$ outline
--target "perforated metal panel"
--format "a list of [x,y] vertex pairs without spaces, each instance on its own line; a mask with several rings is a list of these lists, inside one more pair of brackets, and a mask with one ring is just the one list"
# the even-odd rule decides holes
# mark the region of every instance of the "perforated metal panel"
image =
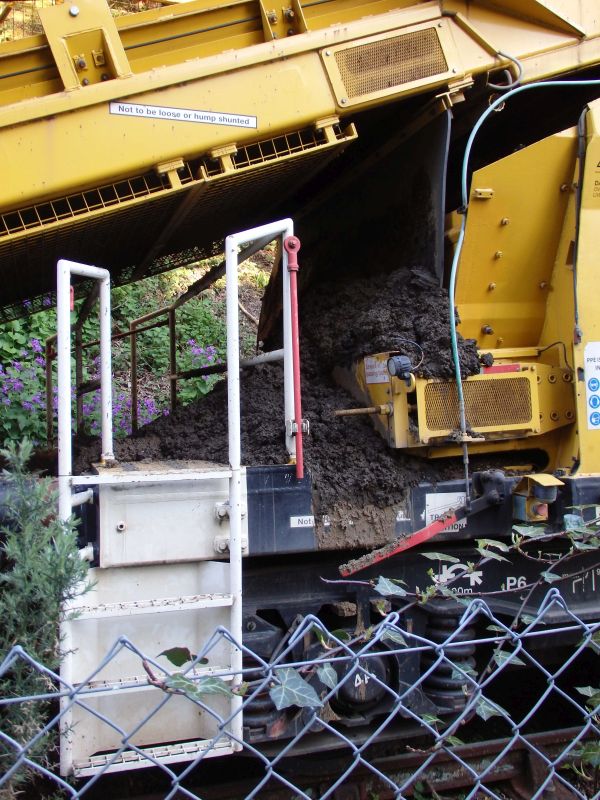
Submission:
[[348,98],[353,98],[387,90],[392,87],[424,79],[447,71],[448,67],[436,28],[429,28],[338,51],[334,55]]
[[[467,423],[474,428],[502,428],[520,426],[529,428],[532,424],[532,409],[531,382],[527,376],[504,379],[496,378],[487,380],[465,381],[463,385]],[[456,429],[459,425],[458,400],[455,382],[431,382],[425,388],[425,401],[426,423],[429,431],[444,431]]]

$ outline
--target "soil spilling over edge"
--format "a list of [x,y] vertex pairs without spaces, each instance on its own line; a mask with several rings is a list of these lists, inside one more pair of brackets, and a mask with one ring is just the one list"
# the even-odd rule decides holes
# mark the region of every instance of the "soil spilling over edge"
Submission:
[[[426,272],[415,270],[400,270],[375,282],[367,279],[318,285],[302,298],[301,337],[303,416],[310,421],[310,435],[305,441],[305,460],[313,481],[315,516],[329,515],[331,525],[326,535],[320,530],[321,543],[327,547],[371,545],[389,541],[397,508],[408,486],[449,476],[448,469],[388,448],[367,417],[334,418],[333,410],[357,405],[351,396],[332,380],[334,366],[348,366],[365,354],[395,350],[410,356],[414,365],[423,360],[417,371],[421,376],[447,378],[454,374],[450,345],[448,296]],[[135,435],[115,442],[116,457],[122,461],[189,459],[227,463],[227,386],[223,380],[205,397],[147,425]],[[285,463],[283,392],[283,369],[278,363],[241,372],[242,463],[248,466]],[[462,376],[477,373],[480,367],[474,342],[458,339]],[[85,471],[98,455],[97,443],[79,448],[74,470]]]

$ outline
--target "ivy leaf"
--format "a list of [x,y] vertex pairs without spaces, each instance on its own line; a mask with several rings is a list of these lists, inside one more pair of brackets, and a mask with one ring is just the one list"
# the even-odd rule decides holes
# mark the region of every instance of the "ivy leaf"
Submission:
[[582,748],[572,751],[571,755],[581,759],[582,762],[594,769],[600,768],[600,744],[596,741],[585,742]]
[[588,644],[588,645],[594,649],[600,648],[600,628],[595,630],[592,635]]
[[248,682],[243,682],[232,689],[232,693],[237,696],[244,697],[247,693],[249,689],[250,685]]
[[501,650],[495,652],[493,656],[495,663],[500,667],[508,662],[513,665],[525,666],[525,663],[518,657],[506,651]]
[[331,631],[330,635],[335,638],[341,642],[345,643],[351,641],[351,637],[350,633],[346,630],[342,629],[336,629],[338,630]]
[[464,744],[464,742],[459,738],[455,736],[451,735],[446,737],[445,738],[445,743],[449,744],[453,746],[459,746]]
[[314,635],[322,646],[330,650],[329,642],[328,638],[320,628],[316,627],[313,630]]
[[408,646],[406,641],[402,635],[398,630],[391,628],[386,628],[381,637],[381,641],[388,640],[400,645],[406,647]]
[[480,697],[477,701],[475,710],[477,715],[483,720],[486,721],[494,716],[504,716],[499,706],[498,708],[495,703],[493,706],[486,698]]
[[331,664],[324,664],[323,666],[317,667],[317,674],[322,683],[331,689],[335,689],[338,682],[338,677],[335,670]]
[[574,687],[578,692],[586,697],[590,698],[588,705],[594,708],[600,703],[600,689],[590,686],[583,687]]
[[433,560],[446,561],[452,563],[459,563],[460,559],[450,555],[435,552],[429,553],[424,552],[419,554],[426,558]]
[[421,720],[428,725],[434,726],[436,723],[440,723],[443,721],[432,714],[424,714],[421,716]]
[[479,548],[486,549],[490,547],[494,547],[503,552],[509,552],[509,546],[505,543],[497,540],[487,539],[477,539],[477,544]]
[[[196,655],[192,654],[189,648],[185,647],[173,647],[158,654],[158,657],[163,656],[167,658],[174,666],[179,667],[183,666],[184,664],[195,660]],[[208,659],[201,659],[201,663],[208,663]]]
[[295,669],[289,667],[277,670],[277,677],[280,683],[272,687],[269,691],[270,696],[277,710],[282,710],[291,706],[314,708],[322,707],[322,703],[318,697],[313,687],[302,678]]
[[477,550],[481,555],[481,556],[486,558],[490,558],[494,560],[508,562],[510,563],[508,559],[501,555],[490,550],[484,548],[478,547]]
[[218,695],[222,695],[230,697],[233,693],[227,684],[220,678],[212,676],[204,677],[196,681],[180,673],[176,673],[167,677],[164,683],[166,689],[178,693],[183,694],[195,700],[203,700],[203,696],[209,694]]
[[549,571],[540,572],[540,576],[548,583],[552,583],[561,580],[561,577]]
[[519,618],[520,622],[526,625],[530,625],[535,623],[544,625],[546,624],[543,619],[538,619],[532,615],[526,614],[521,614]]
[[491,624],[493,625],[487,625],[486,630],[493,632],[498,632],[504,634],[506,633],[506,630],[500,626]]
[[407,595],[407,592],[396,583],[396,581],[380,576],[377,583],[374,587],[375,591],[384,596],[398,596],[403,597]]
[[576,539],[572,539],[572,543],[575,548],[579,550],[597,550],[597,544],[593,540],[589,542],[584,542]]
[[391,607],[389,601],[382,599],[378,599],[373,602],[374,607],[381,616],[385,617],[389,611]]
[[537,538],[545,535],[544,530],[538,527],[530,526],[513,526],[513,530],[519,534],[524,537],[531,538]]
[[453,665],[452,674],[452,680],[466,680],[466,676],[477,676],[477,671],[465,664],[459,668]]

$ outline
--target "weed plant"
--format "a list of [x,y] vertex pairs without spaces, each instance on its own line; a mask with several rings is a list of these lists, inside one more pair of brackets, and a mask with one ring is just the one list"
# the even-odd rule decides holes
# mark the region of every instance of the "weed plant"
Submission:
[[[64,603],[86,590],[87,564],[79,558],[74,521],[64,522],[56,517],[56,494],[52,491],[49,479],[40,479],[27,472],[26,465],[32,453],[32,444],[26,440],[21,444],[11,444],[0,452],[8,464],[0,483],[2,514],[0,529],[0,687],[0,699],[32,697],[31,701],[0,706],[0,774],[4,774],[14,762],[18,747],[26,745],[39,735],[49,716],[57,712],[56,703],[34,697],[57,691],[59,688],[48,674],[35,669],[18,659],[8,667],[2,665],[12,647],[20,645],[36,662],[53,671],[58,671],[61,655],[59,629]],[[58,742],[55,733],[40,736],[30,747],[28,755],[43,766],[52,762]],[[20,785],[27,780],[27,774],[21,769],[12,781],[0,791],[1,800],[17,796]]]

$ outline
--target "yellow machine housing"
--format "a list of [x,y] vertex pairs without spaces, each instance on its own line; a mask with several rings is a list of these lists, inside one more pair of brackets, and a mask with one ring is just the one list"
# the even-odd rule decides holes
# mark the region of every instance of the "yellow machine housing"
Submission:
[[[507,440],[544,434],[574,422],[575,412],[571,370],[544,364],[507,362],[490,368],[483,368],[482,374],[466,378],[463,383],[467,417],[474,444],[494,443],[494,450],[513,446]],[[457,441],[459,422],[457,389],[455,380],[425,379],[411,376],[408,384],[402,379],[388,375],[386,364],[391,353],[380,353],[363,359],[355,368],[355,395],[370,406],[391,404],[391,412],[374,415],[375,425],[392,448],[408,448],[439,445],[450,446]],[[347,377],[343,384],[350,386]]]
[[[0,192],[0,260],[4,285],[3,312],[5,320],[21,315],[25,298],[31,311],[45,307],[53,294],[53,268],[60,256],[107,266],[117,284],[177,266],[214,252],[224,234],[272,219],[273,209],[297,216],[297,193],[339,153],[356,142],[358,114],[422,95],[417,117],[426,103],[438,99],[438,108],[450,108],[488,78],[506,80],[504,69],[516,72],[505,52],[522,60],[525,82],[591,67],[600,62],[600,21],[595,0],[567,0],[555,11],[539,0],[463,1],[361,0],[305,3],[296,0],[275,8],[261,0],[226,0],[215,5],[199,0],[114,18],[102,0],[81,0],[39,10],[43,34],[0,44],[0,154],[4,169]],[[393,130],[381,127],[382,142],[410,129],[410,114]]]
[[[599,249],[600,173],[600,101],[594,101],[586,114],[585,159],[578,159],[578,131],[572,128],[533,144],[474,173],[455,298],[462,336],[476,340],[480,353],[494,364],[463,380],[469,450],[476,453],[537,448],[548,453],[548,470],[595,472],[598,468],[600,414],[594,411],[600,401],[590,390],[590,380],[600,368],[600,325],[595,305],[600,288],[594,255]],[[386,364],[390,352],[368,355],[340,378],[360,402],[390,412],[373,415],[375,424],[392,448],[427,448],[429,458],[461,454],[456,380],[429,380],[411,375],[408,382],[387,374]],[[449,218],[449,240],[456,240],[457,216]]]

